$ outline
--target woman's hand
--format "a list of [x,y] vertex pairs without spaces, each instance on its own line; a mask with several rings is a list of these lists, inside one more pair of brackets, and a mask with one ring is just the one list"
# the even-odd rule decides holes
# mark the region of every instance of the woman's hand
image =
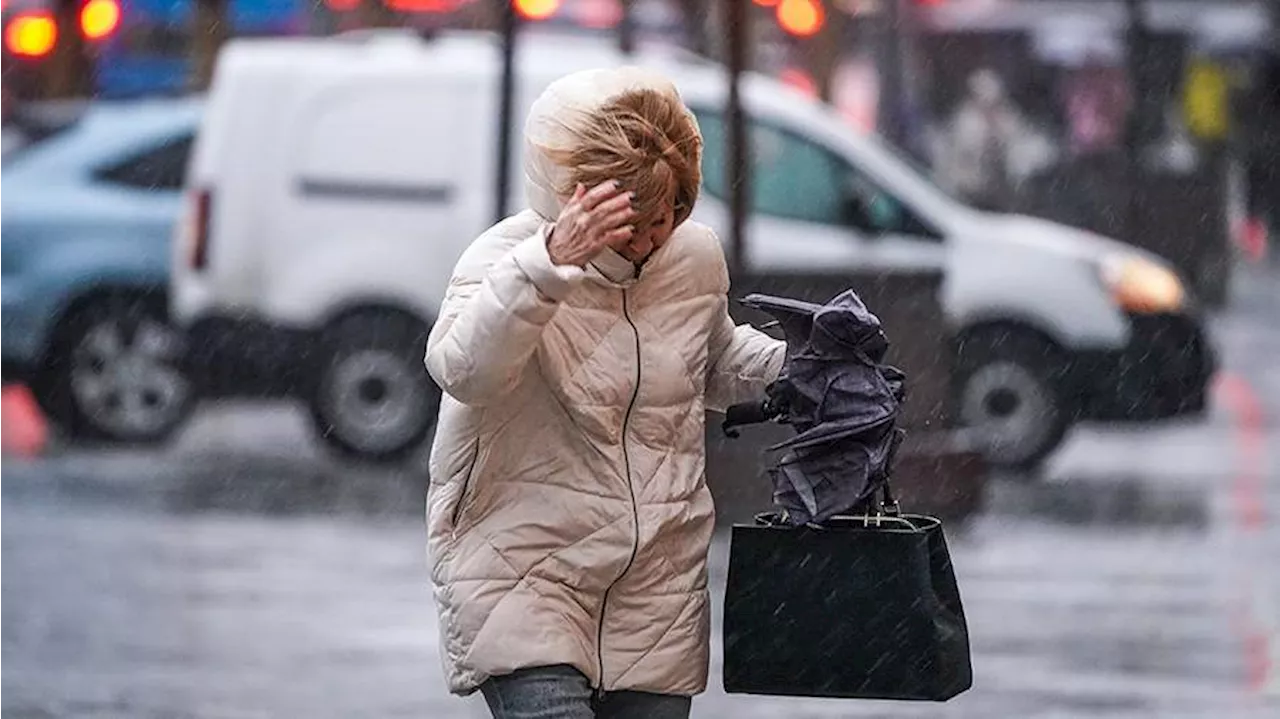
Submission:
[[616,181],[606,181],[588,191],[581,183],[562,210],[547,243],[548,254],[555,265],[572,265],[582,267],[605,247],[627,240],[634,233],[634,227],[627,223],[635,217],[630,193],[624,192]]

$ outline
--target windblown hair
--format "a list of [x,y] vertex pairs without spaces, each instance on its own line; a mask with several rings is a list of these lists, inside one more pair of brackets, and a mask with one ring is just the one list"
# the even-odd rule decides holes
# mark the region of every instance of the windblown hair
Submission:
[[[672,199],[675,210],[674,225],[678,226],[688,218],[697,199],[701,178],[702,139],[695,121],[678,96],[653,89],[639,89],[624,93],[592,112],[590,116],[564,125],[574,136],[573,148],[551,152],[553,162],[568,170],[567,187],[557,188],[561,195],[571,195],[579,182],[589,188],[610,179],[619,180],[624,188],[636,193],[637,227],[643,227],[665,214],[665,202]],[[674,198],[670,197],[671,187],[675,187]]]

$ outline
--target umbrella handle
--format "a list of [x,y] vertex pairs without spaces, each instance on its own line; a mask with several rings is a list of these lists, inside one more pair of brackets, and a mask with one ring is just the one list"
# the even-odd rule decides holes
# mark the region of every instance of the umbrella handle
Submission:
[[733,427],[752,424],[759,424],[773,420],[782,415],[782,411],[770,398],[751,402],[741,403],[729,406],[725,411],[725,418],[722,424],[722,430],[729,438],[736,438],[741,435]]

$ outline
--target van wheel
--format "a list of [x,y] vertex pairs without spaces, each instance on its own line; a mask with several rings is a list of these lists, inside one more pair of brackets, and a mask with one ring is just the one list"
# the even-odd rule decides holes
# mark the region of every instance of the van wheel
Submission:
[[314,425],[321,438],[340,453],[367,461],[388,462],[404,458],[419,447],[434,424],[440,401],[440,392],[427,373],[423,363],[427,330],[424,324],[405,315],[389,312],[368,312],[346,317],[328,328],[322,338],[323,359],[316,372],[310,407]]
[[956,369],[957,405],[961,424],[977,432],[988,462],[996,467],[1024,470],[1036,467],[1062,443],[1073,419],[1062,384],[1066,363],[1057,347],[1035,335],[1014,330],[998,329],[969,334],[962,342]]
[[111,295],[90,300],[64,318],[56,331],[43,366],[30,387],[42,409],[56,425],[74,439],[140,444],[158,443],[167,439],[188,419],[196,399],[193,383],[184,370],[185,340],[181,332],[168,322],[162,297]]

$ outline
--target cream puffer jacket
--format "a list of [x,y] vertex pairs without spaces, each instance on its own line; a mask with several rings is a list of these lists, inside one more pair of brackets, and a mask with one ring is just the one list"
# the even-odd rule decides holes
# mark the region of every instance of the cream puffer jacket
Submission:
[[[709,227],[685,221],[636,275],[630,263],[608,250],[584,269],[555,266],[548,257],[545,234],[560,205],[545,183],[556,169],[541,166],[536,146],[526,158],[532,209],[492,227],[465,252],[455,269],[440,317],[429,338],[425,364],[445,393],[430,462],[428,545],[446,675],[451,692],[469,694],[488,678],[532,666],[570,664],[599,689],[693,695],[705,689],[709,655],[709,614],[706,560],[715,513],[704,476],[704,412],[759,397],[781,369],[785,345],[748,326],[735,327],[727,312],[728,275],[721,245]],[[529,128],[560,102],[553,97],[535,106]],[[620,87],[615,74],[613,85],[594,93],[600,103]],[[641,75],[623,77],[623,82],[660,82]]]

